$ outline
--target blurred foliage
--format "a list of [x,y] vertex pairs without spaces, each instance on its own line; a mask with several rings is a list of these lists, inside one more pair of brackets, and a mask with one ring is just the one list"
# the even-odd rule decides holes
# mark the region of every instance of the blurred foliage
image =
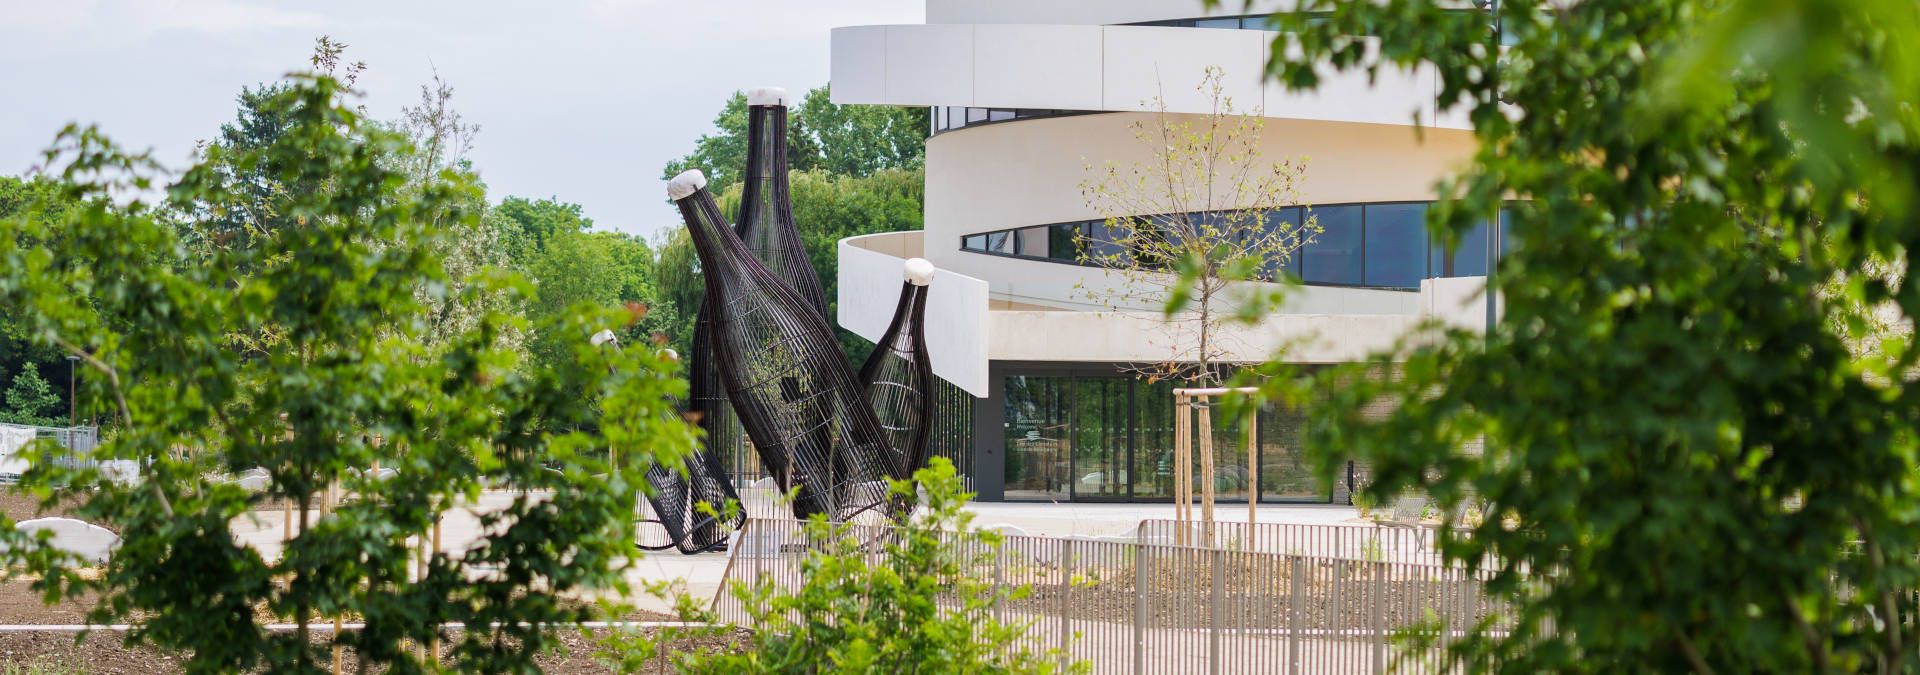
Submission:
[[[1450,242],[1510,205],[1512,241],[1494,276],[1505,314],[1490,332],[1436,329],[1368,362],[1327,369],[1317,378],[1276,363],[1263,367],[1268,396],[1302,404],[1315,388],[1332,398],[1315,411],[1309,446],[1326,465],[1355,458],[1372,464],[1371,492],[1381,503],[1410,488],[1427,492],[1450,518],[1477,502],[1487,517],[1443,538],[1448,557],[1497,572],[1486,588],[1513,611],[1501,624],[1484,623],[1449,648],[1464,670],[1514,672],[1919,672],[1920,499],[1915,434],[1920,388],[1910,387],[1920,352],[1898,331],[1866,350],[1848,350],[1881,307],[1910,328],[1920,297],[1905,268],[1920,231],[1913,209],[1920,161],[1919,4],[1903,0],[1596,0],[1577,3],[1501,0],[1495,13],[1428,1],[1307,0],[1278,20],[1271,74],[1290,87],[1313,88],[1328,72],[1425,65],[1437,73],[1440,101],[1456,102],[1479,142],[1470,166],[1440,183],[1429,227]],[[1364,412],[1384,401],[1396,411],[1379,419]]]

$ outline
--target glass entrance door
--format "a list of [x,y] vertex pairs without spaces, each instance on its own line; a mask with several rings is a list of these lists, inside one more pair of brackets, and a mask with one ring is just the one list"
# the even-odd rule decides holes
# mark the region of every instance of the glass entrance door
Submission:
[[[1005,499],[1012,501],[1121,501],[1164,502],[1174,498],[1174,383],[1114,374],[1008,375],[1005,380]],[[1250,487],[1257,486],[1259,501],[1325,502],[1330,496],[1327,481],[1316,477],[1301,450],[1307,421],[1302,411],[1270,407],[1259,412],[1257,472],[1250,477],[1243,425],[1218,407],[1213,415],[1216,498],[1222,502],[1245,502]],[[1202,489],[1198,443],[1194,444],[1193,485],[1197,496]]]
[[1071,477],[1069,392],[1072,382],[1068,377],[1010,376],[1005,380],[1006,450],[1005,499],[1017,501],[1069,500]]

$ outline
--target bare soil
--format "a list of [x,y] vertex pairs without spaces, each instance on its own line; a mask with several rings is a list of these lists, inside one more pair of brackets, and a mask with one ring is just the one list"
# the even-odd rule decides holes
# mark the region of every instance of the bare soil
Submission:
[[[73,632],[0,632],[0,672],[103,675],[179,673],[186,655],[166,653],[147,646],[125,646],[122,632],[102,630],[83,635]],[[0,582],[0,624],[85,624],[85,612],[94,605],[92,597],[71,600],[51,606],[44,606],[23,580]],[[597,630],[587,634],[571,629],[556,629],[552,635],[559,647],[535,658],[543,672],[571,675],[615,672],[595,657]],[[743,635],[681,637],[668,644],[663,653],[705,652],[735,649]],[[634,621],[671,621],[674,617],[641,611],[620,619]],[[668,663],[657,659],[640,672],[672,672]],[[357,662],[349,653],[345,658],[343,672],[357,672]],[[315,644],[324,644],[328,637],[323,633],[315,635]]]

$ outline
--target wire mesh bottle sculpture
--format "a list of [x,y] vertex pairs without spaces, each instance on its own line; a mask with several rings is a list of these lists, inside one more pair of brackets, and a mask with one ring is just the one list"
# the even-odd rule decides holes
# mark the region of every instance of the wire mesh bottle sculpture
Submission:
[[903,455],[908,472],[922,468],[928,460],[929,436],[933,421],[934,408],[931,395],[934,382],[924,334],[925,311],[929,287],[935,272],[934,266],[926,259],[912,258],[903,265],[904,280],[892,321],[861,368],[860,377],[869,402],[891,445]]
[[[748,160],[738,224],[733,228],[759,262],[802,294],[803,299],[824,317],[826,305],[821,284],[804,251],[793,217],[788,189],[786,120],[788,96],[784,89],[768,87],[749,91]],[[704,302],[697,312],[689,365],[690,392],[688,408],[703,429],[702,452],[689,463],[686,478],[667,470],[653,477],[662,494],[683,495],[690,505],[706,497],[738,499],[721,459],[722,452],[737,449],[742,428],[725,392],[712,353],[712,317]],[[716,549],[726,543],[722,523],[710,517],[690,516],[685,523],[669,523],[670,513],[658,515],[681,550],[688,553]],[[725,496],[715,489],[702,489],[703,484],[725,487]],[[717,508],[725,502],[710,501]]]
[[[657,463],[647,469],[646,478],[655,489],[644,497],[653,516],[640,522],[657,524],[666,532],[665,543],[636,542],[639,548],[646,550],[665,550],[675,548],[690,554],[721,548],[726,542],[726,533],[720,528],[723,521],[733,520],[736,528],[745,515],[738,513],[730,520],[725,513],[726,504],[741,501],[716,455],[703,445],[684,464],[684,475]],[[591,336],[590,341],[595,347],[621,348],[618,337],[610,330],[603,330]],[[702,503],[713,505],[713,513],[704,513],[698,506]],[[678,355],[667,349],[667,356],[677,359]]]
[[787,93],[784,89],[768,87],[751,90],[747,95],[749,109],[747,170],[745,174],[736,230],[749,251],[776,277],[786,282],[810,308],[826,319],[828,307],[822,284],[806,253],[792,210],[788,178]]
[[899,515],[905,506],[889,499],[886,480],[907,478],[905,458],[890,444],[868,404],[862,387],[840,351],[829,323],[794,290],[760,263],[725,221],[700,172],[688,170],[669,183],[669,195],[681,210],[706,278],[705,301],[712,319],[711,347],[729,399],[768,471],[783,489],[796,491],[794,511],[799,518],[821,513],[835,520],[848,520],[877,508],[889,515]]

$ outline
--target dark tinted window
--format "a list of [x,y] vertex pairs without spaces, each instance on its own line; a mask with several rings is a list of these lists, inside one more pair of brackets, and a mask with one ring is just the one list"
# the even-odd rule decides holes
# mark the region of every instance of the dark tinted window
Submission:
[[1101,259],[1106,259],[1124,252],[1124,248],[1115,241],[1107,222],[1103,219],[1089,223],[1088,238],[1090,247],[1089,256]]
[[1241,20],[1237,17],[1219,18],[1199,19],[1194,21],[1194,27],[1201,28],[1232,29],[1239,29],[1241,26]]
[[1077,223],[1050,225],[1049,232],[1048,257],[1059,260],[1070,261],[1078,260],[1077,248],[1077,238],[1081,224]]
[[1312,209],[1309,213],[1316,218],[1322,231],[1313,242],[1302,248],[1302,277],[1306,282],[1349,285],[1362,284],[1362,206],[1336,206]]
[[1010,110],[995,109],[989,111],[987,121],[1002,121],[1014,119],[1014,111]]
[[988,111],[983,108],[968,108],[966,111],[965,122],[970,123],[985,122],[987,118]]
[[1365,248],[1365,285],[1406,288],[1418,288],[1420,280],[1426,276],[1428,258],[1424,222],[1425,204],[1387,204],[1366,207]]
[[988,235],[981,234],[970,235],[963,238],[962,247],[968,250],[982,251],[987,250],[987,245]]
[[[1266,234],[1276,242],[1272,246],[1283,248],[1293,247],[1284,261],[1269,261],[1265,274],[1270,279],[1279,279],[1282,272],[1295,279],[1300,279],[1302,248],[1294,246],[1294,242],[1305,240],[1310,237],[1310,233],[1299,231],[1301,209],[1296,207],[1288,207],[1269,212]],[[1300,239],[1293,239],[1296,235]]]
[[1448,276],[1480,276],[1486,274],[1486,261],[1488,228],[1484,222],[1476,225],[1463,236],[1460,243],[1453,253],[1451,269]]
[[1499,247],[1501,257],[1504,257],[1511,249],[1514,241],[1511,232],[1513,219],[1510,210],[1503,208],[1500,213],[1500,217],[1501,223],[1499,235]]

